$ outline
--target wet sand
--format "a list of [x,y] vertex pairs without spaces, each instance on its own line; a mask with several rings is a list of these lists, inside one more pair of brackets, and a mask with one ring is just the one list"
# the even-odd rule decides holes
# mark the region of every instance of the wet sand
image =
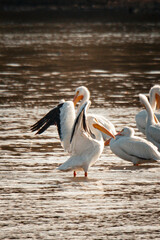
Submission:
[[[138,167],[131,166],[131,164],[117,158],[106,148],[100,160],[90,169],[88,178],[83,177],[83,172],[78,172],[77,177],[73,178],[71,172],[64,173],[56,170],[58,163],[47,163],[47,158],[45,163],[38,163],[13,161],[0,162],[1,173],[0,186],[0,209],[1,213],[0,230],[0,239],[80,239],[97,239],[160,239],[160,174],[159,176],[160,166],[158,163],[145,165]],[[58,157],[57,161],[62,161],[66,159],[67,155]]]

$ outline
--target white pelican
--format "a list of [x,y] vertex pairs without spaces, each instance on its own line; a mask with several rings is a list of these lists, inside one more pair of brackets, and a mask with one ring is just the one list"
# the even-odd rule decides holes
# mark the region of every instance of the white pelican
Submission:
[[71,157],[58,168],[59,170],[64,171],[74,171],[74,176],[76,176],[76,171],[79,170],[83,170],[85,173],[85,177],[87,177],[87,172],[89,167],[93,165],[102,153],[104,147],[104,143],[103,138],[101,132],[103,132],[108,135],[112,137],[114,137],[114,135],[107,130],[96,118],[92,117],[89,118],[90,123],[88,125],[87,110],[90,104],[90,100],[82,106],[80,111],[76,119],[74,124],[73,129],[71,136]]
[[[150,104],[152,108],[155,113],[155,115],[160,122],[160,113],[156,113],[155,111],[157,110],[160,109],[160,85],[156,85],[152,87],[149,92],[149,98]],[[140,131],[144,134],[145,134],[145,128],[147,120],[147,114],[146,110],[143,110],[141,111],[137,114],[136,114],[135,118],[137,127],[139,130]]]
[[61,142],[61,144],[65,151],[69,151],[70,145],[70,141],[72,129],[75,119],[75,110],[74,105],[72,101],[66,101],[66,103],[63,99],[59,104],[50,111],[42,118],[32,126],[31,125],[31,130],[33,131],[37,131],[36,135],[37,134],[40,134],[44,132],[46,129],[52,125],[56,125],[59,135]]
[[105,146],[109,144],[111,149],[114,154],[123,159],[131,162],[135,165],[137,165],[143,163],[154,162],[158,160],[160,160],[160,151],[159,153],[157,147],[150,142],[142,138],[134,136],[134,129],[129,127],[125,127],[124,129],[117,134],[115,139],[111,138],[105,142]]
[[147,98],[144,94],[139,94],[139,96],[141,103],[145,106],[147,113],[147,121],[146,125],[145,132],[147,139],[151,142],[156,146],[157,146],[160,152],[160,124],[156,117],[155,116],[152,108]]
[[[82,87],[78,87],[75,91],[75,95],[73,100],[75,107],[76,105],[79,101],[81,101],[78,107],[77,111],[79,111],[79,110],[83,104],[89,100],[90,98],[90,93],[88,89],[84,86],[80,86]],[[107,129],[114,135],[116,134],[116,131],[114,126],[109,120],[102,116],[95,114],[88,114],[87,116],[88,120],[90,117],[94,117]],[[108,136],[107,135],[103,133],[102,135],[103,135],[104,140],[108,139]]]
[[56,106],[41,119],[32,126],[31,127],[31,131],[37,131],[36,135],[44,132],[48,127],[52,125],[56,125],[63,148],[71,154],[71,156],[65,163],[61,165],[58,169],[62,171],[66,171],[73,170],[74,172],[74,176],[76,176],[76,169],[83,169],[87,178],[87,173],[89,166],[93,165],[103,151],[104,144],[101,132],[103,132],[109,136],[114,137],[115,136],[102,126],[102,124],[97,121],[94,117],[90,117],[86,119],[86,113],[90,105],[90,101],[86,102],[79,110],[79,115],[75,118],[75,112],[74,105],[72,101],[63,101]]

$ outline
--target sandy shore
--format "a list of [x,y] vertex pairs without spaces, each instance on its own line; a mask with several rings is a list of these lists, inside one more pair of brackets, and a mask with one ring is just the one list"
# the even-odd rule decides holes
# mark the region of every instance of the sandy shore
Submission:
[[[106,149],[100,160],[90,169],[88,178],[84,178],[82,173],[78,173],[78,178],[73,178],[71,173],[62,173],[55,170],[59,163],[38,163],[13,161],[0,162],[1,173],[0,188],[0,203],[1,218],[0,225],[0,239],[69,239],[77,239],[82,240],[86,238],[90,240],[107,239],[159,239],[160,233],[159,225],[160,219],[160,174],[159,176],[160,165],[158,164],[135,167],[128,163],[115,157],[108,148]],[[56,159],[61,161],[65,160],[66,156],[61,156]]]

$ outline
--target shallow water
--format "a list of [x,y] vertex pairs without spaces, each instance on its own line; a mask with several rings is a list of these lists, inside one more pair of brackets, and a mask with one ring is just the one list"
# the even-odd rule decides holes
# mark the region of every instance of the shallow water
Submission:
[[0,119],[1,117],[0,134],[1,152],[0,169],[0,203],[1,212],[0,233],[1,239],[120,239],[159,239],[160,233],[159,227],[160,205],[160,187],[159,164],[149,164],[138,168],[116,157],[107,146],[102,155],[95,165],[89,169],[89,175],[87,179],[83,178],[83,173],[79,172],[77,178],[73,178],[71,172],[65,173],[57,172],[56,168],[70,156],[62,150],[56,129],[53,125],[44,134],[37,136],[30,132],[30,126],[33,124],[51,109],[63,98],[67,100],[73,99],[75,89],[79,86],[84,85],[90,89],[92,105],[89,112],[96,112],[106,117],[114,123],[117,131],[126,126],[132,126],[138,135],[144,137],[137,130],[135,122],[135,114],[142,109],[138,96],[139,92],[148,94],[150,87],[160,82],[160,23],[119,23],[80,21],[29,23],[0,23]]

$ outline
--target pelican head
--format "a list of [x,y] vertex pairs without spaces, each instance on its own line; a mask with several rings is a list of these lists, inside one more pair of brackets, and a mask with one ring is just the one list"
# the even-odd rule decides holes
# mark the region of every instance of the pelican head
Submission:
[[149,97],[151,106],[154,112],[156,109],[160,109],[160,85],[155,85],[150,89],[149,93]]
[[92,122],[92,126],[96,129],[97,129],[102,132],[113,138],[115,138],[115,136],[106,128],[94,117],[92,117],[91,122]]
[[73,101],[74,102],[74,106],[76,106],[76,105],[79,101],[83,100],[83,102],[88,101],[90,97],[90,93],[88,89],[84,86],[81,86],[76,89]]
[[150,115],[153,115],[153,120],[152,121],[156,122],[154,123],[159,123],[159,122],[155,114],[154,113],[154,112],[149,102],[147,97],[143,94],[139,94],[140,101],[142,104],[146,109],[149,114],[150,112]]
[[116,136],[118,135],[123,136],[130,137],[134,136],[134,129],[130,127],[126,127],[122,129]]

